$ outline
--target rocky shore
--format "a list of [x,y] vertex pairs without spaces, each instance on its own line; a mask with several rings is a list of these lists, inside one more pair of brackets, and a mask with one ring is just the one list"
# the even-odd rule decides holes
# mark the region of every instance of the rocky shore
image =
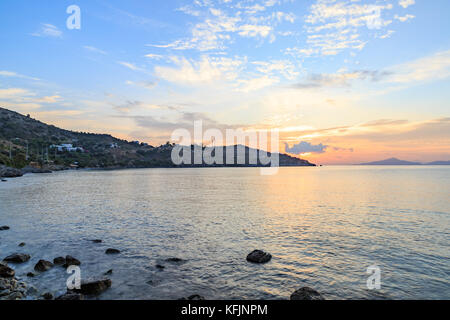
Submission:
[[[30,261],[31,255],[24,253],[12,253],[5,257],[0,262],[0,300],[20,300],[24,299],[33,300],[82,300],[86,297],[97,296],[112,286],[112,281],[105,276],[112,274],[112,270],[110,270],[103,275],[95,279],[86,280],[82,280],[79,286],[72,289],[67,288],[67,292],[65,294],[55,297],[52,292],[40,292],[33,286],[26,283],[26,281],[17,277],[13,266],[23,264]],[[55,257],[52,262],[41,259],[34,265],[33,270],[27,273],[25,277],[32,278],[48,271],[56,266],[61,266],[63,270],[67,270],[72,267],[76,267],[81,265],[81,261],[67,254],[65,257]],[[109,248],[105,254],[116,254],[120,253],[119,249]],[[7,232],[11,228],[8,226],[0,226],[0,232]],[[25,247],[26,245],[23,241],[18,247]],[[94,243],[100,243],[100,240],[95,240]]]
[[[107,290],[113,285],[112,280],[107,277],[113,274],[112,269],[93,279],[81,279],[79,285],[72,288],[67,288],[65,293],[61,295],[57,295],[53,292],[40,292],[33,286],[29,284],[23,279],[17,277],[13,266],[29,263],[31,256],[26,253],[12,253],[0,260],[0,300],[82,300],[97,297]],[[30,269],[25,278],[33,278],[54,268],[58,267],[66,270],[82,265],[81,261],[74,257],[68,255],[64,256],[56,257],[51,261],[47,261],[41,258],[34,266],[30,265]],[[290,300],[324,300],[324,297],[318,292],[308,287],[302,287],[290,294]],[[272,255],[262,250],[254,250],[247,255],[246,259],[248,263],[259,264],[266,264],[271,261]],[[161,260],[161,264],[154,265],[162,273],[168,264],[177,265],[181,265],[189,261],[176,257]],[[181,300],[205,300],[205,297],[194,293],[188,297],[179,298]],[[107,255],[116,255],[122,252],[114,248],[109,248],[102,254]],[[8,234],[9,226],[0,226],[0,232]],[[90,241],[97,244],[102,243],[101,239],[95,239]],[[21,243],[19,247],[26,247],[26,243]]]
[[64,166],[54,165],[45,166],[42,168],[37,168],[29,166],[23,167],[25,168],[19,169],[13,168],[2,165],[0,165],[0,178],[11,178],[20,177],[24,175],[24,174],[33,173],[51,173],[55,171],[69,170],[67,169],[70,169]]

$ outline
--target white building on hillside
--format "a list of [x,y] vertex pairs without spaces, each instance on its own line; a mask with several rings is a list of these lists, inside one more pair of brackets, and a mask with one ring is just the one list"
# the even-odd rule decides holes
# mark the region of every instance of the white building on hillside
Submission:
[[50,148],[55,148],[60,152],[65,151],[74,152],[79,151],[83,152],[85,150],[81,147],[75,147],[71,144],[62,144],[60,145],[51,145]]

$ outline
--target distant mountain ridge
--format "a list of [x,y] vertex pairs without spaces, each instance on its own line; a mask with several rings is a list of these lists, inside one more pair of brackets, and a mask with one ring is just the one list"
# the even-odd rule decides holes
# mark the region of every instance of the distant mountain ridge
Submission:
[[390,158],[388,159],[358,164],[361,165],[450,165],[450,161],[438,161],[426,163],[414,162],[402,160],[395,158]]
[[[226,165],[208,165],[204,163],[196,165],[173,165],[171,155],[174,144],[168,143],[157,147],[135,141],[128,141],[116,138],[108,134],[97,134],[64,130],[12,111],[0,107],[0,165],[17,168],[22,168],[31,164],[42,166],[73,166],[89,168],[142,168],[165,167],[196,167],[219,166],[261,166],[258,158],[256,165],[251,165],[249,160],[252,149],[245,147],[246,158],[244,164]],[[279,153],[279,166],[316,166],[308,161]],[[233,146],[224,147],[224,155],[227,148],[233,148]],[[61,147],[64,145],[72,147]]]

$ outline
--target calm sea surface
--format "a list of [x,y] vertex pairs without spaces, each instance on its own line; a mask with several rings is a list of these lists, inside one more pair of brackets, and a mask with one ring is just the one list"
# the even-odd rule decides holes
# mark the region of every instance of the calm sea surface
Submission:
[[[10,225],[11,231],[0,231],[0,259],[14,252],[30,253],[32,257],[28,263],[13,266],[18,276],[33,285],[41,292],[64,293],[67,275],[61,266],[30,279],[25,276],[39,259],[53,260],[57,256],[72,255],[82,261],[81,272],[83,278],[98,277],[111,268],[113,285],[99,299],[177,299],[198,293],[208,299],[287,299],[294,290],[303,286],[315,288],[328,299],[450,299],[450,167],[348,167],[281,168],[276,176],[261,176],[258,168],[160,169],[109,171],[74,171],[40,175],[28,175],[0,184],[0,225]],[[246,255],[254,249],[264,249],[273,255],[272,261],[263,265],[246,263]],[[367,267],[377,264],[381,271],[381,290],[367,290]],[[109,247],[120,249],[122,254],[113,256],[103,253]],[[164,261],[173,257],[182,258],[186,262],[177,264]],[[103,244],[93,244],[89,239],[103,239]],[[156,269],[155,264],[165,265],[164,271]],[[27,242],[24,248],[17,247],[20,242]]]

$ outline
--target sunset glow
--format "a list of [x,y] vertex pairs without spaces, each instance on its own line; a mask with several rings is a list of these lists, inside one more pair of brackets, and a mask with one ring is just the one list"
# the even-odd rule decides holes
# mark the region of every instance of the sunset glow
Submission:
[[5,1],[0,4],[2,15],[2,46],[0,54],[0,105],[65,129],[111,134],[120,138],[143,141],[155,145],[169,141],[172,130],[192,127],[193,120],[202,120],[210,128],[279,128],[281,151],[297,155],[319,164],[350,164],[392,157],[415,161],[450,160],[450,119],[448,102],[450,97],[450,45],[448,33],[450,22],[444,15],[450,8],[447,0],[425,1],[372,0],[350,1],[175,1],[156,9],[151,3],[136,1],[79,1],[82,17],[80,30],[71,30],[66,27],[68,1],[32,3]]

